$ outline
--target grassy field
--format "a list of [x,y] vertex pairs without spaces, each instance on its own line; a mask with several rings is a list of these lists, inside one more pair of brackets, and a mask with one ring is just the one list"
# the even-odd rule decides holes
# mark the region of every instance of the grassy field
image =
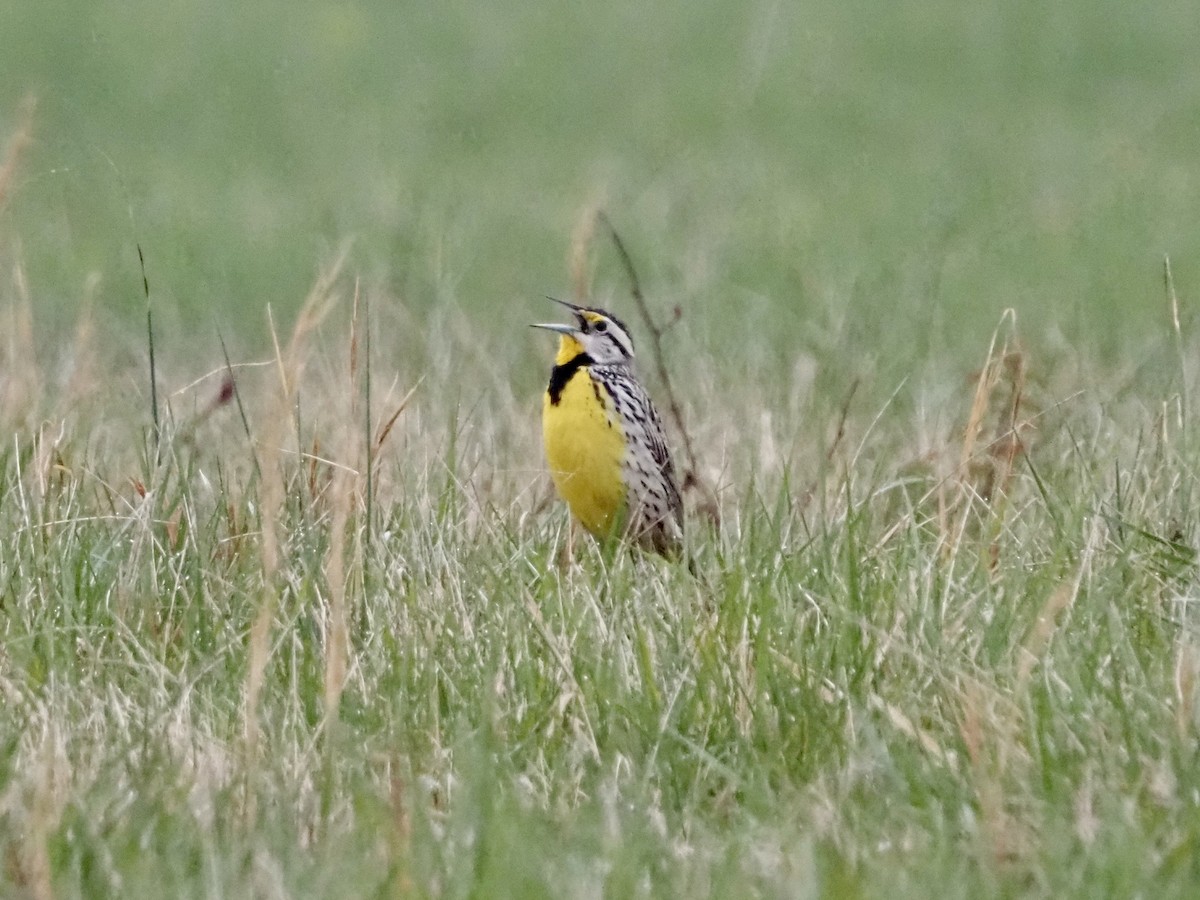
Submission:
[[[569,12],[544,4],[262,3],[224,9],[185,0],[12,3],[0,11],[0,496],[0,895],[21,897],[1194,896],[1200,883],[1200,636],[1195,619],[1200,375],[1200,160],[1199,21],[1191,4],[871,2],[605,4]],[[562,559],[569,528],[540,459],[538,408],[554,342],[526,325],[555,315],[541,295],[590,296],[632,324],[652,391],[678,395],[677,462],[704,486],[689,492],[689,543],[700,572],[578,543],[573,564]],[[600,208],[622,234],[664,338],[665,385]]]

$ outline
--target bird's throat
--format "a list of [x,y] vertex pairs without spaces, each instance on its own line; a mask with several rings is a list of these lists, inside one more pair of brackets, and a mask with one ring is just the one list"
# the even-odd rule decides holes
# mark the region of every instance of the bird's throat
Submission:
[[569,334],[562,334],[555,359],[555,365],[560,366],[569,363],[572,359],[585,352],[582,343],[575,337]]

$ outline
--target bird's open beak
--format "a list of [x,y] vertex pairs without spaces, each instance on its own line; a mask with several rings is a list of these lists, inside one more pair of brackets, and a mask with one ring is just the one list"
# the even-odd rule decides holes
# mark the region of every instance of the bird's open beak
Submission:
[[568,302],[547,295],[547,299],[559,304],[571,310],[578,321],[579,325],[571,325],[556,323],[540,323],[532,324],[531,327],[540,328],[566,335],[573,335],[578,334],[584,323],[584,319],[580,314],[580,307]]

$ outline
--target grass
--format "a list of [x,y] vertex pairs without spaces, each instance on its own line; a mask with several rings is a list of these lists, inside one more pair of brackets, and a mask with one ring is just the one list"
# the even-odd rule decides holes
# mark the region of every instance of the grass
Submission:
[[[0,31],[0,139],[16,149],[0,183],[0,629],[0,893],[29,896],[1013,896],[1191,896],[1200,880],[1196,586],[1195,260],[1200,174],[1193,160],[1195,18],[1185,4],[1132,12],[1119,4],[964,11],[952,3],[736,5],[713,1],[678,9],[615,4],[563,18],[530,4],[501,9],[308,4],[215,15],[192,3],[68,5],[54,17],[16,9]],[[584,226],[599,203],[619,228],[659,318],[683,310],[663,342],[703,480],[717,489],[719,521],[690,506],[689,540],[700,571],[580,545],[574,567],[559,564],[567,527],[542,466],[535,410],[552,349],[524,324],[545,318],[539,295],[582,286],[621,312],[649,348],[613,247]],[[137,248],[144,249],[153,323],[154,391]]]

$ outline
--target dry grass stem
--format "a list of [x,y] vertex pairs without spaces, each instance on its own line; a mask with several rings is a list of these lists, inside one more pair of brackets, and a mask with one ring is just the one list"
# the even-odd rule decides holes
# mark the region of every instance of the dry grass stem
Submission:
[[[271,628],[278,601],[278,587],[275,576],[280,564],[279,539],[280,520],[286,498],[281,456],[283,441],[289,426],[295,395],[307,356],[305,345],[308,338],[333,307],[336,299],[332,291],[347,252],[344,248],[333,265],[319,276],[296,319],[285,354],[281,351],[273,316],[268,306],[268,315],[279,381],[279,389],[274,408],[267,416],[267,425],[261,450],[261,478],[259,482],[259,499],[262,594],[250,631],[243,711],[244,748],[248,775],[254,771],[259,739],[258,709],[265,671],[270,657]],[[246,790],[246,818],[252,821],[256,813],[253,791]]]
[[[842,404],[833,438],[830,441],[823,457],[826,465],[831,464],[838,452],[844,440],[846,432],[846,424],[849,414],[852,401],[860,385],[860,378],[854,378]],[[807,509],[823,479],[819,474],[810,483],[801,494],[798,506],[801,511]]]
[[9,141],[3,162],[0,166],[0,209],[4,208],[14,178],[22,156],[32,143],[33,137],[33,122],[37,104],[36,97],[32,94],[28,94],[21,103],[18,112],[16,131]]
[[1014,778],[1010,768],[1010,758],[1016,749],[1012,744],[1012,724],[996,718],[999,714],[985,698],[985,687],[969,681],[960,694],[961,714],[959,730],[969,761],[969,773],[976,797],[981,836],[985,842],[986,860],[990,865],[1004,868],[1015,864],[1028,855],[1031,844],[1031,837],[1026,827],[1011,810],[1006,800],[1006,784]]
[[1179,413],[1178,422],[1181,433],[1186,434],[1187,423],[1190,411],[1187,363],[1180,321],[1179,300],[1176,290],[1169,255],[1164,255],[1163,273],[1164,287],[1170,308],[1171,324],[1175,345],[1177,362],[1180,370],[1179,393]]
[[338,468],[334,474],[330,489],[332,508],[324,570],[327,598],[325,641],[325,659],[324,692],[326,728],[332,728],[337,721],[339,706],[347,675],[351,651],[347,605],[346,586],[347,582],[345,552],[348,538],[347,525],[355,500],[353,475],[344,468]]
[[603,208],[603,201],[598,197],[584,205],[577,220],[571,236],[567,261],[573,300],[577,304],[586,305],[591,295],[592,276],[590,258],[597,219]]

